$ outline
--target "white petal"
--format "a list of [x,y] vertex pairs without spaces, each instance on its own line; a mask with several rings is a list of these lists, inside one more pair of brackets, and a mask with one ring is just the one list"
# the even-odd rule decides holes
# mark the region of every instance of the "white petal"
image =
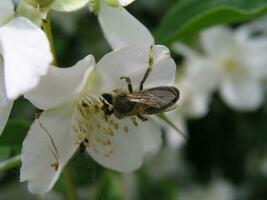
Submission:
[[182,86],[185,82],[186,84],[186,88],[190,87],[190,90],[193,90],[201,93],[202,92],[206,93],[211,91],[215,89],[218,85],[219,79],[219,72],[212,61],[212,60],[207,57],[202,56],[197,52],[189,47],[183,44],[179,43],[175,43],[172,48],[178,53],[184,56],[185,60],[183,64],[184,66],[184,71],[182,77],[182,81],[180,81],[178,85],[178,89],[181,86],[179,86],[183,81]]
[[121,6],[126,6],[130,4],[136,0],[118,0]]
[[40,109],[46,109],[57,106],[62,103],[71,101],[78,97],[83,89],[88,75],[94,67],[95,63],[93,56],[89,55],[80,61],[72,67],[66,68],[60,68],[52,66],[49,69],[48,73],[42,77],[40,82],[36,88],[25,94],[25,97],[30,101],[37,107]]
[[10,101],[6,99],[5,100],[2,94],[0,94],[0,135],[1,135],[4,129],[7,122],[13,105],[13,101]]
[[185,87],[196,92],[208,93],[214,90],[218,85],[220,79],[220,75],[218,70],[217,69],[210,60],[206,59],[192,59],[194,58],[186,60],[185,67],[185,69],[182,82],[182,86],[183,84],[187,85]]
[[[35,120],[28,133],[23,143],[22,154],[22,163],[20,179],[22,181],[28,180],[28,184],[29,190],[33,193],[38,194],[42,194],[50,190],[53,186],[57,180],[64,166],[68,161],[76,150],[77,146],[73,144],[71,129],[72,121],[72,106],[70,105],[67,107],[54,109],[43,112],[39,120]],[[57,170],[50,165],[56,163],[58,158],[59,165]],[[52,154],[58,152],[58,157],[55,158]],[[54,141],[55,146],[52,145]],[[46,133],[45,128],[47,131]]]
[[0,26],[1,26],[11,19],[13,17],[14,13],[14,6],[12,1],[10,0],[1,0],[0,3]]
[[[234,35],[235,33],[236,39],[237,39],[241,41],[246,41],[253,38],[254,39],[258,40],[259,39],[265,38],[266,40],[267,29],[266,25],[267,21],[267,17],[265,16],[261,18],[245,24],[241,26],[236,29]],[[255,34],[256,32],[256,36]]]
[[172,45],[173,52],[174,51],[179,54],[180,54],[188,59],[197,58],[201,57],[200,56],[200,54],[193,49],[186,45],[182,43],[176,42]]
[[[120,77],[127,76],[131,78],[134,89],[138,89],[140,83],[144,76],[149,64],[149,53],[150,45],[140,44],[126,47],[116,51],[111,52],[102,58],[97,65],[96,70],[96,79],[100,80],[99,84],[96,85],[101,88],[96,89],[105,92],[109,92],[117,88],[126,88],[126,84],[125,80],[121,80]],[[154,48],[154,63],[152,71],[144,85],[144,88],[151,87],[167,85],[172,84],[175,78],[175,74],[176,66],[173,60],[170,56],[167,48],[163,46],[156,45]]]
[[102,0],[100,2],[100,8],[98,16],[99,21],[102,29],[107,40],[113,49],[117,49],[125,46],[137,43],[143,43],[154,44],[154,38],[146,27],[129,13],[122,7],[112,7],[108,5]]
[[149,88],[154,87],[167,85],[171,85],[174,83],[176,75],[176,65],[173,59],[172,59],[168,48],[164,46],[158,45],[154,47],[154,63],[153,68],[151,72],[144,85],[144,87]]
[[1,136],[2,132],[4,129],[9,116],[13,105],[13,101],[9,100],[6,95],[5,86],[4,76],[3,69],[3,63],[1,57],[0,58],[0,134]]
[[[263,79],[265,79],[267,75],[267,66],[266,68],[267,62],[266,54],[267,50],[267,35],[266,20],[267,18],[264,19],[256,21],[242,26],[235,31],[235,36],[239,43],[240,47],[240,59],[243,64],[243,65],[248,66],[249,70],[250,70],[250,74],[256,78]],[[261,35],[256,36],[252,34],[257,33]]]
[[242,111],[252,111],[260,107],[264,99],[262,85],[257,81],[247,78],[249,77],[244,77],[243,79],[235,80],[226,80],[222,83],[220,92],[223,98],[228,105],[235,109]]
[[[185,138],[173,128],[170,126],[166,124],[166,140],[169,147],[176,150],[182,148],[180,147],[186,143]],[[167,114],[167,116],[175,126],[179,128],[183,133],[187,134],[187,129],[185,121],[178,113],[177,110],[176,110]]]
[[[156,123],[155,121],[143,122],[140,121],[140,123],[144,123],[144,124],[140,126],[144,126],[137,129],[139,130],[133,129],[132,132],[136,133],[134,134],[139,134],[139,137],[142,143],[145,154],[146,153],[154,154],[158,152],[161,146],[162,142],[162,135],[160,129],[160,128]],[[149,118],[149,120],[153,120],[151,119]]]
[[[100,129],[94,128],[89,139],[90,143],[90,148],[87,149],[88,153],[100,164],[106,167],[117,171],[124,172],[131,172],[139,168],[142,163],[144,157],[148,152],[152,153],[156,152],[161,144],[161,136],[160,129],[151,122],[150,121],[142,122],[139,120],[137,120],[138,126],[134,125],[133,121],[129,118],[120,120],[114,117],[111,118],[114,123],[119,125],[118,129],[112,128],[113,136],[103,133],[98,130]],[[98,121],[95,119],[91,119],[96,121],[91,121],[95,126],[100,123],[103,127],[105,122]],[[109,145],[104,145],[102,144],[109,140]]]
[[[209,109],[209,107],[210,97],[204,93],[193,94],[186,107],[187,108],[180,108],[185,111],[186,116],[193,118],[199,118],[204,116],[208,113]],[[179,112],[179,109],[178,110]]]
[[45,35],[42,30],[27,19],[22,17],[18,17],[10,22],[4,26],[0,28],[0,51],[2,54],[4,62],[5,79],[6,85],[6,90],[8,98],[14,99],[25,92],[29,90],[34,88],[38,83],[40,76],[44,75],[48,71],[49,64],[52,60],[52,56],[50,50],[49,43]]
[[233,33],[228,28],[221,26],[219,27],[214,27],[207,29],[202,32],[201,33],[200,37],[202,45],[204,49],[208,55],[217,55],[223,53],[229,53],[229,51],[234,49],[236,44],[235,45],[236,41],[234,39]]
[[177,87],[179,88],[180,92],[180,98],[178,102],[178,105],[177,112],[181,113],[183,116],[196,118],[203,117],[208,111],[209,101],[210,103],[211,90],[203,90],[203,88],[198,88],[198,84],[197,82],[193,82],[193,79],[183,79],[177,83]]
[[267,51],[267,37],[265,41],[257,41],[257,44],[252,42],[249,43],[251,44],[243,45],[244,52],[243,50],[242,55],[240,55],[240,59],[242,63],[242,65],[247,67],[250,74],[250,75],[256,79],[262,80],[266,79],[267,75],[267,59],[266,55]]
[[83,7],[87,4],[88,4],[89,0],[55,0],[51,6],[51,8],[57,11],[66,12],[74,11],[79,9]]

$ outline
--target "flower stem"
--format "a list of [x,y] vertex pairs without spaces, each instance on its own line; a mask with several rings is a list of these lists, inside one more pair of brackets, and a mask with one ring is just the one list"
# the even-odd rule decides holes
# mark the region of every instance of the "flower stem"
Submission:
[[56,66],[57,66],[56,52],[54,44],[53,36],[52,32],[50,15],[48,12],[47,17],[48,18],[44,21],[42,26],[44,31],[46,34],[50,44],[51,51],[53,55],[53,62],[52,64]]
[[0,170],[1,172],[9,170],[14,168],[20,165],[21,163],[21,155],[17,155],[17,156],[11,158],[4,161],[0,162]]
[[75,200],[76,198],[76,194],[74,181],[72,176],[71,175],[71,170],[69,165],[65,166],[65,167],[63,171],[63,174],[66,190],[65,189],[66,193],[66,199],[69,200]]
[[186,140],[188,140],[188,136],[182,131],[173,123],[171,121],[166,115],[162,114],[159,114],[157,115],[159,118],[160,119],[169,125],[173,128]]

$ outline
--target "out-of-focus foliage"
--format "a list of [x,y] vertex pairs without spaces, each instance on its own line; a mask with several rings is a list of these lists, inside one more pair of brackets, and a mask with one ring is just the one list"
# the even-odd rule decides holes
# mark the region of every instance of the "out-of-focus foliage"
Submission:
[[1,136],[0,145],[1,147],[5,146],[10,148],[15,149],[19,152],[20,152],[22,145],[23,140],[26,135],[28,130],[30,126],[30,122],[25,120],[11,120],[13,121],[9,121],[5,128],[4,132],[2,133],[3,135]]
[[267,6],[266,1],[262,0],[207,0],[203,1],[195,0],[178,0],[162,19],[159,28],[156,33],[156,38],[159,43],[165,43],[169,44],[176,40],[184,40],[189,38],[195,35],[199,30],[212,25],[228,23],[244,21],[245,20],[254,18],[263,14],[267,11]]

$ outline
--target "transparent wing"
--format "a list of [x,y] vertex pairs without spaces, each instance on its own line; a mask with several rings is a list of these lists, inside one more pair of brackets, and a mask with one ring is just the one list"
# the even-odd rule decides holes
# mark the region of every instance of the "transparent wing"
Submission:
[[158,108],[156,109],[164,108],[168,107],[168,106],[173,104],[178,100],[179,96],[179,90],[174,87],[169,87],[165,86],[167,87],[158,87],[145,90],[141,92],[137,92],[132,94],[128,94],[128,97],[130,101],[138,103],[144,104],[151,107]]

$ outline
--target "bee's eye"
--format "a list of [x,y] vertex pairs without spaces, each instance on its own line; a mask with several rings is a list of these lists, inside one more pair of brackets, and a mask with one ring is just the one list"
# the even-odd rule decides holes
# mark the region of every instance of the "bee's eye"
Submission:
[[102,94],[102,97],[110,104],[112,104],[112,95],[107,93],[103,93],[105,94]]

